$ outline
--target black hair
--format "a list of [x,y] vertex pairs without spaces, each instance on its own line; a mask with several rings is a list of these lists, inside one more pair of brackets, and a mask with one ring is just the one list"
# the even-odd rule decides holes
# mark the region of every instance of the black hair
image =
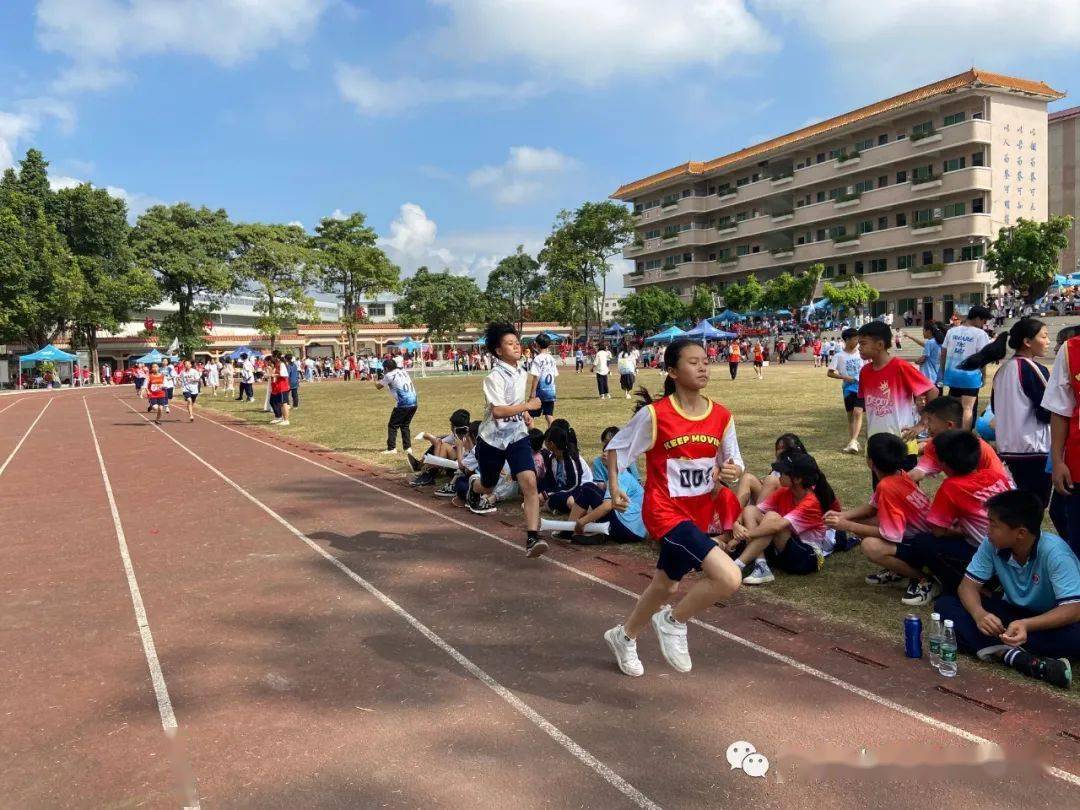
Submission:
[[959,425],[963,424],[963,406],[961,400],[952,396],[944,395],[927,402],[922,413],[936,416],[944,421]]
[[616,426],[609,426],[604,429],[600,435],[601,449],[603,449],[620,429]]
[[475,440],[478,436],[481,423],[481,420],[476,420],[469,423],[468,428],[468,434],[470,438]]
[[785,460],[791,464],[802,469],[797,472],[793,471],[790,475],[801,481],[804,487],[813,491],[823,512],[831,510],[836,499],[835,494],[825,475],[820,469],[812,455],[805,453],[790,452],[785,454]]
[[280,349],[275,348],[271,353],[272,358],[273,357],[280,357],[281,353]]
[[778,437],[774,443],[774,451],[776,446],[780,446],[782,448],[780,452],[781,456],[792,451],[808,455],[808,452],[800,437],[793,433],[785,433]]
[[284,359],[289,362],[293,361],[294,357],[292,353],[287,353],[284,355]]
[[545,440],[545,433],[539,429],[534,427],[529,430],[528,435],[528,439],[533,453],[539,452],[542,448]]
[[1043,322],[1034,318],[1023,318],[1014,323],[1008,332],[1002,332],[990,343],[982,349],[964,360],[958,367],[962,370],[978,370],[993,362],[998,362],[1004,358],[1006,353],[1006,345],[1015,351],[1023,348],[1024,340],[1034,339],[1045,326]]
[[242,353],[240,356],[241,361],[242,360],[246,360],[248,358],[248,354],[247,353]]
[[1011,528],[1025,528],[1035,537],[1040,537],[1043,518],[1043,505],[1041,499],[1032,492],[1024,490],[1010,490],[993,496],[985,502],[986,511],[997,520]]
[[945,335],[945,330],[939,322],[933,321],[927,321],[924,325],[924,330],[931,332],[931,339],[935,340],[940,345],[944,345]]
[[470,414],[468,410],[462,409],[456,409],[451,415],[449,420],[452,428],[467,427],[470,421]]
[[989,309],[980,305],[971,306],[966,317],[967,320],[982,320],[984,321],[991,320],[993,316]]
[[488,324],[485,333],[485,348],[493,356],[498,357],[497,352],[505,336],[512,334],[517,336],[518,332],[512,324],[504,322],[494,322]]
[[888,325],[880,321],[870,321],[858,329],[858,336],[863,338],[863,336],[883,341],[887,348],[891,345],[892,339],[892,330]]
[[384,371],[388,372],[396,369],[397,365],[393,358],[388,358],[383,361],[383,367]]
[[981,456],[982,449],[979,439],[971,432],[958,429],[952,429],[942,433],[932,440],[939,459],[943,465],[947,467],[954,475],[968,475],[977,469]]
[[847,328],[842,331],[840,336],[843,341],[847,341],[858,336],[859,332],[858,329],[852,328]]
[[[663,359],[663,366],[666,371],[676,367],[683,351],[689,347],[700,347],[700,344],[688,339],[682,338],[671,342],[665,349]],[[660,397],[656,397],[643,386],[638,388],[636,392],[638,400],[634,408],[635,412],[663,397],[671,396],[676,390],[676,383],[669,374],[665,374],[664,380],[663,393]]]
[[1057,334],[1056,341],[1059,346],[1063,344],[1068,340],[1079,335],[1080,335],[1080,325],[1074,325],[1062,328]]
[[550,347],[551,341],[549,337],[545,334],[541,333],[542,334],[536,336],[534,340],[534,344],[541,349],[545,349]]
[[902,469],[902,466],[908,455],[908,446],[898,435],[883,432],[872,435],[867,442],[867,455],[877,471],[883,476],[893,474]]
[[578,482],[580,479],[582,470],[580,460],[580,452],[578,447],[576,435],[573,429],[557,426],[553,423],[544,435],[544,441],[552,444],[563,454],[564,460],[573,463],[578,473]]

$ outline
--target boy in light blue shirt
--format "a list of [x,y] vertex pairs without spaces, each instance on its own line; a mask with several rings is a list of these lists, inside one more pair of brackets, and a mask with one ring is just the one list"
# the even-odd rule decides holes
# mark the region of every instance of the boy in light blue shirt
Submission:
[[[988,537],[983,540],[971,560],[956,596],[941,596],[934,605],[941,618],[953,620],[959,650],[976,653],[981,660],[1002,662],[1026,675],[1068,688],[1071,682],[1070,657],[1080,657],[1080,562],[1062,538],[1041,530],[1043,505],[1034,493],[1010,489],[987,500]],[[982,595],[983,586],[996,576],[1004,592],[1003,598]]]

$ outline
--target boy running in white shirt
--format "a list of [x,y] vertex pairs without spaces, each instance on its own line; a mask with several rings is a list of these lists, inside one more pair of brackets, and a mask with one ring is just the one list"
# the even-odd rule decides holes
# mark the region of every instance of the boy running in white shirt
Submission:
[[552,424],[557,396],[555,378],[560,375],[556,362],[549,350],[551,343],[550,339],[543,333],[536,337],[534,344],[538,350],[529,369],[529,398],[538,397],[542,406],[529,414],[534,418],[543,415],[548,426]]
[[831,362],[828,372],[828,376],[842,381],[842,393],[849,426],[849,442],[841,452],[852,454],[858,454],[860,450],[858,439],[862,426],[864,407],[864,401],[859,395],[859,379],[861,370],[866,361],[863,360],[858,347],[858,330],[849,327],[843,331],[841,336],[844,342],[843,350],[837,352]]
[[540,398],[527,398],[528,374],[518,366],[523,351],[515,327],[507,323],[488,324],[484,343],[494,359],[493,368],[484,381],[485,416],[481,424],[475,452],[479,472],[470,479],[467,504],[472,512],[479,514],[490,513],[495,508],[490,496],[499,481],[504,465],[508,465],[511,476],[517,481],[521,492],[526,522],[525,552],[528,557],[538,557],[548,550],[547,542],[539,538],[540,506],[533,454],[528,435],[532,422],[529,412],[541,407]]

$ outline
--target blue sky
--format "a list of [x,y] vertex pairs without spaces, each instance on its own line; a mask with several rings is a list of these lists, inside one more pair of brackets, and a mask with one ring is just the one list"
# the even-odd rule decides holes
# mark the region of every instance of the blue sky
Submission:
[[558,209],[606,197],[620,184],[689,159],[707,159],[972,66],[1041,80],[1075,95],[1053,106],[1080,105],[1080,4],[1063,0],[914,0],[873,4],[860,0],[462,0],[72,0],[8,1],[0,5],[0,169],[35,145],[46,153],[56,185],[87,179],[127,198],[134,213],[156,202],[181,201],[226,208],[235,221],[298,221],[308,228],[335,211],[364,211],[406,273],[421,264],[485,278],[490,266],[520,243],[538,250]]

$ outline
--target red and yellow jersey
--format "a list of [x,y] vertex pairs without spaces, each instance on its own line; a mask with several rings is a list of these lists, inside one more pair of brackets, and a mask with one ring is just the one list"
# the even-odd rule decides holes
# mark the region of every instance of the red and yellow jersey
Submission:
[[147,375],[147,382],[148,398],[160,398],[165,396],[164,375],[160,373],[156,374],[151,373]]
[[682,412],[672,395],[641,409],[609,443],[606,449],[616,451],[621,471],[643,453],[646,459],[646,474],[643,519],[650,536],[660,539],[681,522],[690,521],[703,531],[707,531],[713,519],[715,508],[715,468],[730,460],[743,467],[731,414],[724,406],[710,400],[706,412],[699,416],[689,416]]

